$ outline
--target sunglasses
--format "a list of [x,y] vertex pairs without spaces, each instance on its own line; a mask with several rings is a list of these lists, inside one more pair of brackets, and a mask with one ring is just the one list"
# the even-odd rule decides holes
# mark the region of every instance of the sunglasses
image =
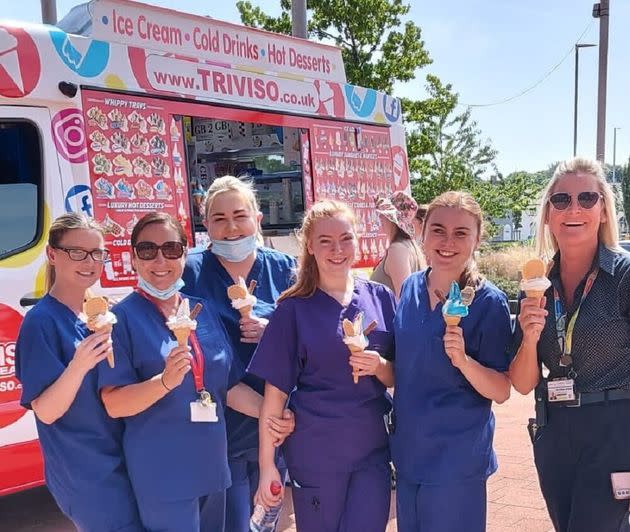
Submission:
[[[573,198],[569,193],[561,192],[551,194],[549,201],[556,210],[566,210],[571,205]],[[586,192],[580,192],[577,196],[577,201],[581,208],[588,210],[594,207],[595,205],[602,197],[599,192]]]
[[88,255],[96,262],[102,263],[107,261],[109,257],[109,251],[106,249],[96,249],[89,251],[79,248],[52,247],[54,249],[62,251],[68,254],[69,258],[74,261],[84,261]]
[[181,242],[173,241],[168,241],[159,246],[153,242],[145,241],[137,243],[134,249],[138,258],[142,260],[152,260],[156,258],[160,249],[165,259],[180,259],[184,253],[185,247]]

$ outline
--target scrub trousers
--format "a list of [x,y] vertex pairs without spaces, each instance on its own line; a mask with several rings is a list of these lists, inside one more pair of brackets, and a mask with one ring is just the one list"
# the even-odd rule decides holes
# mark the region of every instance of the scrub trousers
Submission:
[[205,496],[197,498],[177,501],[144,501],[139,505],[142,523],[146,532],[224,532],[224,519],[225,489]]
[[628,509],[628,500],[615,500],[613,496],[610,473],[630,470],[630,401],[624,400],[580,406],[575,408],[558,406],[548,406],[547,424],[538,430],[534,443],[534,457],[541,487],[552,522],[557,532],[617,532]]
[[451,483],[437,485],[433,484],[420,484],[409,482],[398,475],[396,489],[397,518],[398,532],[484,532],[486,528],[486,479],[465,480]]
[[290,475],[292,482],[292,496],[298,532],[384,532],[388,522],[391,493],[391,471],[388,463],[367,466],[362,469],[351,472],[338,472],[330,473],[298,470],[290,469]]

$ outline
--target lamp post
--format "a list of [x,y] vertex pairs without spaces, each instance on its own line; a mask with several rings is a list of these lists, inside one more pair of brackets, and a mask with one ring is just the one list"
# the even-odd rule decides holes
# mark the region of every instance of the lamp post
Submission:
[[612,182],[616,184],[616,146],[617,130],[621,129],[621,127],[614,127],[613,130],[614,131],[613,138],[613,165]]
[[49,24],[53,25],[57,23],[57,19],[56,0],[41,0],[42,23]]
[[594,44],[585,44],[575,43],[575,68],[574,91],[574,124],[573,147],[573,155],[575,158],[577,151],[577,134],[578,112],[578,83],[579,61],[579,48],[585,48],[597,46]]

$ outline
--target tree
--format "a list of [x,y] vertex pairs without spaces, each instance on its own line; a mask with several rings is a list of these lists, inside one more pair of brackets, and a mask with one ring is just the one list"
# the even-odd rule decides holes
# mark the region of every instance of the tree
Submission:
[[[429,64],[431,60],[421,38],[421,29],[409,20],[403,24],[402,19],[410,11],[410,6],[398,0],[308,0],[307,5],[309,12],[308,32],[311,39],[333,42],[341,48],[348,81],[353,84],[392,93],[395,81],[409,81],[415,77],[416,70]],[[291,34],[291,0],[280,0],[282,12],[279,17],[271,17],[247,0],[238,0],[237,5],[243,24],[279,33]]]

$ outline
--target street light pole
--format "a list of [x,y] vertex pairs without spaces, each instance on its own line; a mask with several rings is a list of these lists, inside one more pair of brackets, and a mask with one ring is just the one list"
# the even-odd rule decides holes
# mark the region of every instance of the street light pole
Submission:
[[605,158],[606,109],[607,75],[608,45],[609,25],[609,0],[603,0],[593,5],[593,16],[599,19],[600,23],[599,34],[599,55],[598,78],[598,96],[597,119],[597,129],[596,158],[604,164]]
[[621,127],[614,127],[613,130],[614,131],[613,138],[613,165],[612,182],[616,184],[616,146],[617,130],[621,129]]
[[307,11],[306,0],[292,0],[291,4],[292,10],[292,36],[299,37],[305,39],[307,38]]
[[573,144],[573,156],[575,157],[577,153],[577,136],[578,114],[578,83],[579,75],[578,77],[579,67],[579,48],[585,48],[597,46],[594,44],[583,44],[575,43],[575,58],[574,81],[574,121]]
[[53,25],[57,23],[57,19],[56,0],[41,0],[42,23],[47,24]]

